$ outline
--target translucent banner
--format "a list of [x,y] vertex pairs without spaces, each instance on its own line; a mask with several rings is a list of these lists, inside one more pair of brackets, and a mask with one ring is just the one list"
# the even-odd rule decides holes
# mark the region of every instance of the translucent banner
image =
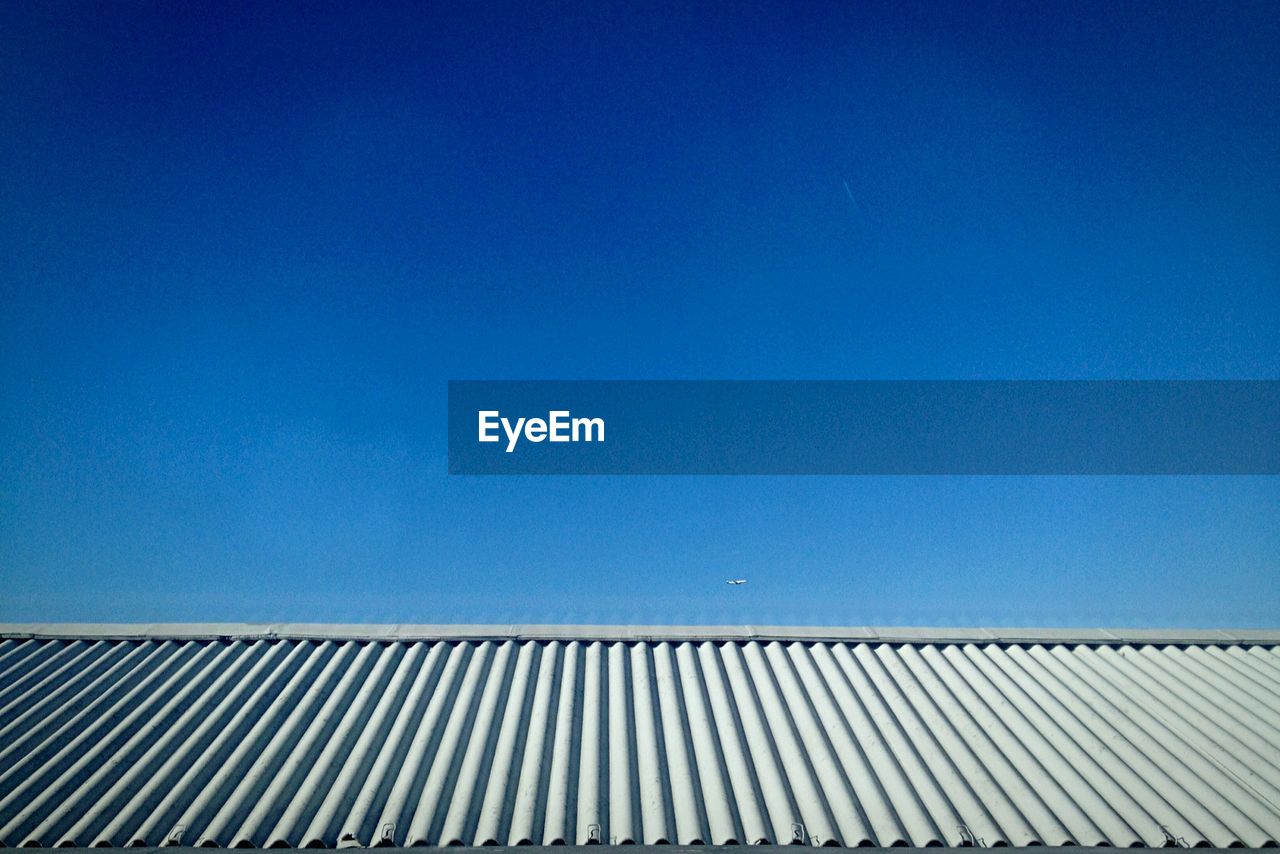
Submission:
[[1179,475],[1280,473],[1280,381],[452,381],[448,391],[449,473],[469,475],[709,474],[938,475]]

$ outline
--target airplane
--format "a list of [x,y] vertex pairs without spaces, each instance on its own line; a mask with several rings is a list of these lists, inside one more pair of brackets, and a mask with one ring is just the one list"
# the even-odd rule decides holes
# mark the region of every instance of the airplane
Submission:
[[727,584],[732,585],[741,585],[746,583],[746,579],[731,579],[726,581]]

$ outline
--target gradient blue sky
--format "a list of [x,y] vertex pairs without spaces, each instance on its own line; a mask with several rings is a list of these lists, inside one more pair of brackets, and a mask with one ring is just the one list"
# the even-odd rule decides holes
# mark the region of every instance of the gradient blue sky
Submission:
[[1280,17],[1274,3],[494,4],[210,4],[49,2],[0,4],[0,619],[621,622],[1240,626],[1280,624],[1280,478],[450,478],[444,473],[447,379],[710,378],[1280,378]]

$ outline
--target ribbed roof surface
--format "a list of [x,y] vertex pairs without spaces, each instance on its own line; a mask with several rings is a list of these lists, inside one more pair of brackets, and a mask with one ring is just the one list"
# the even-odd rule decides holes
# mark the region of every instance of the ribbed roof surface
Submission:
[[1270,643],[925,642],[789,639],[602,640],[566,635],[564,639],[37,638],[0,640],[0,843],[7,845],[127,845],[294,846],[792,842],[825,845],[1075,844],[1261,846],[1280,840],[1280,652]]

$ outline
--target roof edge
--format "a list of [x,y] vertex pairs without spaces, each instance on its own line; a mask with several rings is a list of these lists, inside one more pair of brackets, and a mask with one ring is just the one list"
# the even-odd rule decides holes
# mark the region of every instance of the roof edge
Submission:
[[480,640],[697,641],[711,640],[852,641],[916,644],[973,643],[1063,643],[1100,645],[1149,644],[1207,645],[1237,644],[1280,645],[1280,629],[991,628],[899,627],[604,625],[509,624],[382,624],[282,623],[0,623],[0,639],[280,639],[328,639],[399,641]]
[[[602,851],[624,851],[628,854],[741,854],[747,847],[738,845],[668,844],[655,845],[641,844],[629,845],[590,845],[554,846],[553,850],[570,854],[595,854]],[[99,854],[116,851],[132,854],[207,854],[211,850],[233,850],[247,854],[278,854],[283,850],[299,851],[316,849],[219,849],[167,846],[164,847],[24,848],[25,854]],[[512,846],[452,846],[447,850],[461,854],[525,854],[552,846]],[[972,847],[952,848],[930,848],[906,847],[892,848],[863,847],[855,849],[861,854],[901,854],[912,851],[944,852],[948,850],[972,851]],[[790,845],[750,845],[751,854],[796,854],[796,850],[814,846]],[[1116,847],[1078,846],[1071,849],[1078,854],[1114,854]],[[423,848],[384,847],[376,849],[377,854],[422,854]],[[1047,846],[1006,846],[1003,851],[1043,854]],[[1197,848],[1198,854],[1236,854],[1245,849]],[[1135,851],[1168,852],[1168,848],[1134,848],[1124,850]],[[851,849],[828,848],[823,851],[855,850]],[[336,849],[351,851],[358,849]]]
[[[452,846],[447,850],[461,854],[524,854],[548,848],[568,854],[595,854],[602,851],[624,851],[628,854],[741,854],[747,846],[735,845],[672,844],[651,845],[646,844],[626,845],[518,846]],[[281,851],[318,850],[314,849],[224,849],[165,846],[166,847],[30,848],[23,849],[25,854],[99,854],[116,851],[132,854],[207,854],[211,850],[233,850],[247,854],[277,854]],[[948,850],[972,851],[972,847],[952,848],[930,848],[906,847],[892,848],[863,847],[855,849],[861,854],[901,854],[912,851],[944,852]],[[794,854],[808,845],[770,845],[750,845],[752,854]],[[1078,854],[1113,854],[1117,849],[1112,847],[1078,846],[1071,849]],[[377,854],[422,854],[423,848],[384,847],[376,849]],[[1003,851],[1043,854],[1047,846],[1006,846]],[[1236,854],[1245,849],[1197,848],[1198,854]],[[1168,848],[1134,848],[1124,850],[1135,851],[1168,852]],[[836,851],[853,849],[827,848]],[[351,851],[358,849],[336,849]]]

